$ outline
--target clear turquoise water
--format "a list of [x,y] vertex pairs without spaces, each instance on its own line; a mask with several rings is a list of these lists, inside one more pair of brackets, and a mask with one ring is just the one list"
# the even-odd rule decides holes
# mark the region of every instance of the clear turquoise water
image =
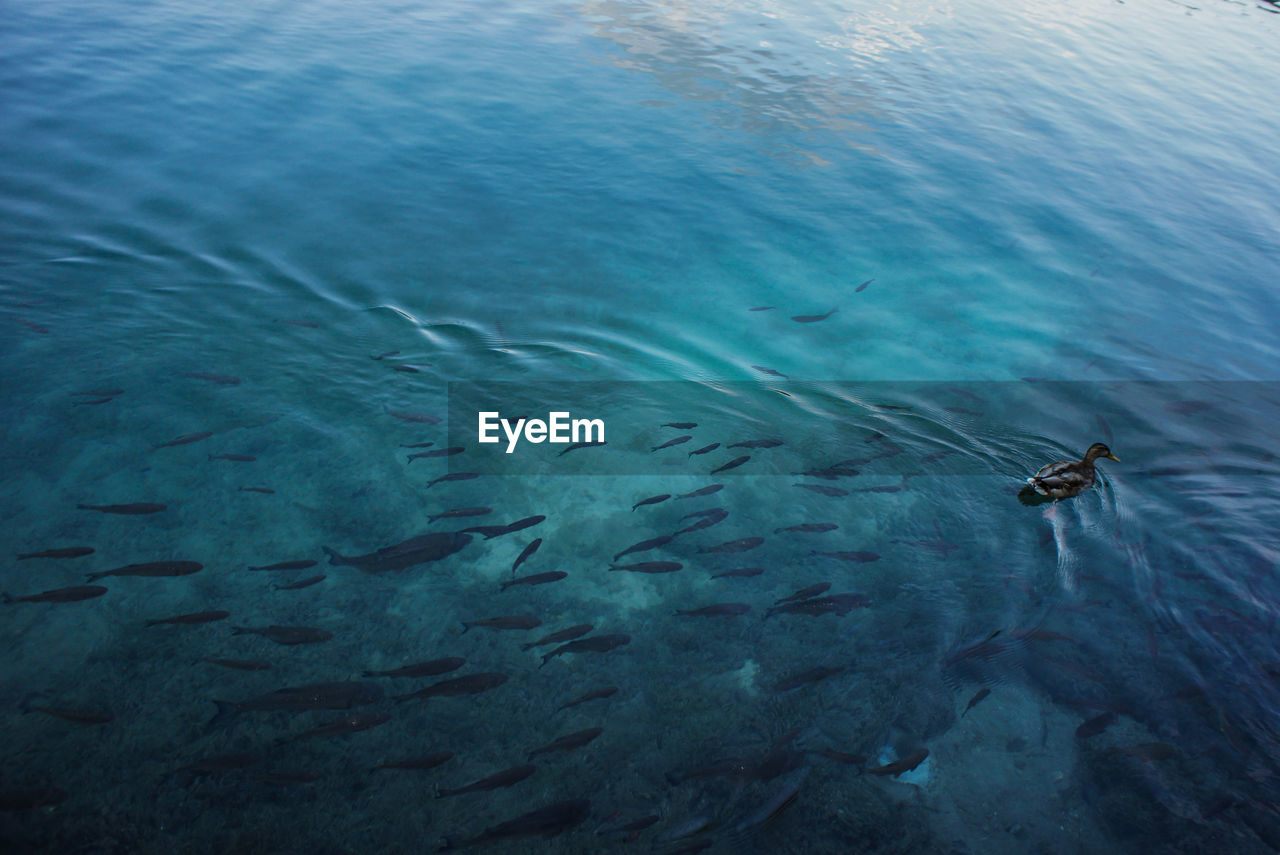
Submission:
[[[493,851],[830,851],[1269,851],[1280,846],[1276,608],[1280,187],[1271,155],[1280,130],[1279,18],[1268,4],[1088,3],[386,3],[83,3],[5,2],[0,19],[0,313],[3,590],[18,596],[85,583],[85,575],[147,560],[196,559],[205,569],[180,578],[106,577],[107,595],[81,602],[3,606],[1,805],[55,803],[0,812],[0,837],[16,852],[422,851],[564,799],[590,798],[590,817],[557,837],[490,841]],[[365,706],[391,720],[348,736],[278,743],[342,713],[244,712],[210,727],[214,703],[449,655],[510,680],[480,696]],[[607,420],[607,449],[528,446],[508,457],[474,443],[475,400],[533,417],[556,408]],[[427,531],[509,522],[536,514],[547,521],[395,574],[328,565],[320,545],[359,555]],[[1116,450],[1098,488],[1051,511],[1016,501],[1021,478],[1100,439]],[[590,746],[535,758],[538,773],[511,788],[438,800],[431,795],[515,765],[555,736],[603,726]],[[633,637],[613,653],[540,659],[519,644],[580,622]],[[684,513],[717,506],[727,520],[632,558],[683,563],[664,576],[607,571],[617,551],[688,525]],[[873,602],[844,616],[763,616],[777,598],[819,580]],[[716,479],[721,493],[631,509],[641,498],[702,488],[737,440],[782,438]],[[925,747],[929,760],[898,780],[830,760],[820,750],[862,754],[871,768]],[[518,553],[537,536],[544,542],[519,572],[566,571],[563,582],[499,592]],[[231,626],[319,626],[331,641],[284,647]],[[536,613],[538,629],[461,633],[460,621]],[[377,764],[445,749],[455,757],[432,771],[369,772]],[[255,756],[250,768],[202,775],[178,769],[235,751]],[[214,608],[232,616],[207,625],[147,627],[144,621]],[[99,515],[77,504],[166,502],[155,516]],[[728,601],[753,607],[738,618],[686,618],[673,612]],[[112,722],[85,726],[32,708],[109,709]],[[467,445],[461,456],[406,462],[406,444]],[[837,481],[795,475],[851,458],[873,458]],[[596,832],[650,813],[661,817],[635,840]],[[87,558],[11,560],[18,553],[91,545]],[[783,693],[778,681],[818,666],[845,670]],[[698,549],[754,535],[764,546],[736,557]],[[222,670],[202,657],[267,659],[266,672]],[[738,772],[670,782],[725,757],[742,759]],[[482,504],[491,517],[428,523],[430,513]],[[651,453],[681,421],[698,422],[687,445]],[[256,574],[246,567],[306,557],[316,568]],[[603,684],[619,692],[560,713],[559,705]],[[876,552],[878,561],[845,564],[813,550]],[[375,678],[389,697],[433,682]],[[1116,722],[1087,738],[1076,727],[1107,711]],[[775,533],[798,523],[836,523],[829,533]],[[325,581],[297,592],[274,588],[323,571]],[[761,811],[794,790],[796,800],[766,823]],[[427,484],[447,472],[484,471],[476,480]],[[765,568],[755,578],[709,578],[746,565]],[[267,772],[305,772],[291,787],[263,779]],[[796,482],[851,491],[826,497]]]

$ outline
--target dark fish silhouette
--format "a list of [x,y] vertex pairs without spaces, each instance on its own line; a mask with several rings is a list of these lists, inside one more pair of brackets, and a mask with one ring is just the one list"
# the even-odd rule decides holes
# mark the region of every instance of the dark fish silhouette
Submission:
[[756,440],[750,440],[732,444],[727,447],[730,448],[765,449],[778,447],[784,445],[783,441],[775,439],[758,439]]
[[428,770],[441,765],[454,757],[453,753],[449,751],[441,751],[434,753],[379,765],[370,770],[375,771],[387,769],[402,770]]
[[631,638],[629,634],[609,634],[584,638],[564,644],[542,657],[543,666],[552,658],[565,653],[585,653],[590,652],[603,653],[611,651],[630,642]]
[[683,520],[695,517],[699,517],[716,516],[722,514],[727,515],[724,508],[719,507],[687,513],[679,519]]
[[60,548],[50,549],[38,552],[27,553],[18,555],[16,560],[25,560],[35,558],[45,558],[58,559],[82,557],[94,553],[95,549],[88,547],[69,547],[67,548]]
[[583,448],[592,447],[603,446],[607,444],[605,441],[585,441],[573,443],[566,447],[558,456],[563,456],[571,451]]
[[432,446],[436,443],[428,441],[429,442],[423,442],[411,444],[401,444],[400,447],[403,448],[427,448]]
[[818,682],[827,678],[843,672],[847,670],[842,666],[835,667],[819,666],[796,674],[791,675],[780,680],[773,687],[774,693],[783,693],[807,685]]
[[827,313],[819,315],[806,315],[792,316],[792,320],[801,323],[811,323],[824,320],[836,312],[838,308],[834,308]]
[[633,505],[632,509],[633,513],[638,507],[648,505],[656,504],[665,501],[671,497],[671,494],[662,494],[644,499]]
[[526,630],[538,627],[543,623],[539,618],[529,615],[510,615],[468,622],[463,622],[464,629],[462,635],[474,627],[490,628],[500,630]]
[[594,727],[560,737],[548,744],[532,751],[528,755],[529,759],[540,754],[562,751],[570,751],[584,746],[595,740],[604,730],[599,727]]
[[356,712],[317,726],[298,734],[287,741],[296,741],[321,737],[328,737],[349,734],[369,729],[385,723],[392,717],[386,713]]
[[246,569],[252,571],[276,571],[306,569],[315,566],[318,562],[315,560],[290,560],[269,565],[259,566],[251,566]]
[[243,486],[238,488],[239,491],[248,492],[253,492],[265,494],[275,494],[274,490],[269,488],[256,486]]
[[508,681],[508,677],[500,673],[479,673],[451,679],[436,683],[411,694],[397,697],[397,702],[413,699],[427,699],[437,697],[458,697],[477,694],[497,688]]
[[211,610],[194,613],[185,614],[162,619],[153,619],[147,620],[145,625],[149,627],[164,624],[195,625],[224,620],[230,616],[230,612],[223,610]]
[[855,288],[854,293],[858,293],[862,291],[870,284],[876,280],[873,278],[865,281]]
[[803,588],[788,596],[777,600],[776,604],[788,603],[815,597],[829,590],[831,586],[831,582],[822,582]]
[[430,676],[434,676],[456,670],[466,663],[466,659],[461,657],[445,657],[389,670],[375,671],[364,671],[363,676],[368,677],[376,676],[398,678],[410,678]]
[[167,561],[149,562],[127,565],[107,571],[87,574],[87,580],[91,582],[109,576],[160,577],[176,577],[189,575],[200,571],[203,567],[202,563],[191,561],[180,560],[176,561]]
[[615,562],[621,557],[628,554],[645,551],[661,547],[669,543],[674,539],[674,535],[666,535],[649,539],[638,543],[624,550],[613,557]]
[[323,574],[310,577],[284,585],[277,585],[273,586],[275,590],[299,590],[319,583],[325,580],[327,576]]
[[504,591],[509,587],[516,585],[534,586],[544,584],[561,580],[567,577],[568,573],[561,571],[551,571],[518,578],[502,583],[500,590]]
[[78,504],[76,508],[116,514],[139,515],[157,513],[167,509],[167,505],[159,503],[140,502],[136,503],[105,505],[92,505]]
[[690,422],[676,422],[674,423],[664,423],[662,427],[670,427],[676,429],[686,430],[696,428],[698,423]]
[[720,447],[721,443],[716,442],[696,450],[689,452],[688,456],[700,455],[708,453]]
[[519,566],[523,563],[537,551],[542,543],[542,538],[537,538],[526,546],[522,551],[513,564],[512,569],[513,574]]
[[399,350],[390,350],[371,357],[377,362],[392,356],[398,355],[402,352]]
[[849,495],[849,491],[842,489],[824,485],[804,484],[796,484],[792,486],[800,487],[829,497],[837,497]]
[[609,571],[626,571],[653,574],[675,572],[682,569],[683,565],[677,562],[663,561],[651,561],[628,565],[615,565],[610,567]]
[[772,310],[776,308],[775,306],[760,306],[751,308],[747,311],[756,312],[763,311]]
[[784,532],[797,533],[823,533],[835,530],[839,528],[838,524],[826,523],[809,523],[807,524],[800,524],[776,529],[775,534]]
[[157,449],[193,443],[210,437],[214,434],[209,431],[204,431],[180,436],[171,440],[154,446],[153,448]]
[[703,518],[692,524],[682,529],[675,532],[674,535],[700,530],[713,526],[725,520],[728,516],[728,512],[722,509],[713,509],[713,511],[706,513]]
[[574,799],[553,804],[530,812],[492,827],[476,837],[461,841],[446,839],[444,844],[438,851],[449,851],[511,838],[532,836],[553,837],[584,822],[590,814],[590,802],[586,799]]
[[212,461],[217,460],[223,460],[235,462],[253,462],[257,460],[256,456],[241,454],[222,454],[212,455],[208,455],[208,460]]
[[779,377],[785,379],[789,379],[788,375],[773,369],[756,365],[752,365],[751,367],[756,370],[767,375]]
[[750,460],[750,455],[744,455],[734,459],[723,465],[717,468],[712,470],[710,474],[715,474],[724,471],[736,468],[744,464]]
[[282,688],[241,702],[213,701],[220,709],[212,724],[223,718],[244,712],[257,711],[285,711],[295,713],[322,709],[335,710],[348,709],[381,701],[384,695],[382,689],[374,682],[327,682]]
[[699,553],[712,554],[736,554],[752,550],[763,544],[765,538],[758,536],[753,536],[739,539],[708,547],[704,546],[698,549]]
[[233,634],[256,634],[282,645],[293,645],[311,643],[319,643],[332,639],[333,634],[328,631],[309,627],[272,625],[265,627],[233,627]]
[[699,489],[689,493],[680,495],[675,498],[682,499],[696,497],[700,497],[713,494],[723,489],[724,484],[714,484]]
[[565,703],[558,707],[556,711],[568,709],[591,701],[608,698],[615,694],[620,690],[615,686],[607,687],[593,690],[573,700]]
[[690,610],[677,610],[674,614],[678,616],[722,617],[743,615],[751,610],[751,605],[740,603],[721,603]]
[[298,786],[316,782],[323,777],[321,773],[303,770],[274,770],[261,774],[252,776],[251,780],[277,786]]
[[504,770],[459,788],[441,788],[437,793],[436,798],[449,797],[467,793],[493,790],[512,786],[526,779],[536,772],[537,767],[531,764],[526,764]]
[[1089,719],[1078,726],[1075,732],[1076,737],[1080,739],[1087,739],[1100,734],[1117,721],[1117,713],[1109,711]]
[[714,579],[719,578],[750,578],[763,574],[764,568],[753,567],[751,568],[743,568],[727,571],[712,575],[710,578]]
[[106,398],[101,398],[85,400],[80,400],[73,403],[76,405],[102,405],[110,402],[115,399],[112,397],[104,397]]
[[962,713],[962,718],[974,707],[991,694],[991,690],[987,688],[982,688],[971,698]]
[[62,707],[47,706],[34,704],[39,695],[31,695],[20,702],[19,709],[24,714],[36,712],[78,724],[91,725],[105,724],[114,721],[115,717],[113,713],[105,709]]
[[61,603],[76,602],[101,596],[109,590],[103,586],[85,585],[49,590],[41,593],[16,597],[6,594],[0,595],[4,603],[36,602]]
[[442,422],[440,418],[429,414],[403,411],[402,412],[392,411],[384,407],[385,412],[389,415],[399,420],[411,423],[426,424],[433,425]]
[[929,756],[929,751],[922,748],[899,760],[877,767],[869,768],[865,770],[870,774],[881,776],[887,775],[894,777],[913,770]]
[[460,533],[475,533],[482,534],[486,540],[525,529],[541,523],[546,519],[546,515],[534,515],[506,525],[492,526],[480,526],[463,529]]
[[680,445],[691,440],[693,436],[689,435],[683,435],[656,446],[651,448],[651,453],[656,451],[675,446]]
[[866,563],[879,560],[881,556],[877,553],[872,551],[836,551],[824,552],[815,550],[810,554],[833,558],[840,560],[861,563]]
[[445,482],[452,482],[470,480],[480,477],[480,473],[468,472],[456,472],[452,473],[447,473],[427,483],[427,489],[438,483]]
[[439,449],[408,455],[408,463],[416,459],[430,459],[451,456],[465,452],[465,447],[447,447],[449,448]]
[[214,383],[218,385],[240,385],[241,379],[237,377],[218,373],[182,372],[182,376],[195,379],[199,379]]
[[766,618],[776,614],[797,614],[817,617],[826,614],[846,615],[852,609],[870,607],[871,601],[864,595],[846,593],[808,599],[774,606],[766,612]]
[[429,516],[429,522],[433,522],[439,519],[446,518],[453,518],[479,516],[487,515],[492,513],[492,508],[484,507],[467,507],[448,510],[438,514]]
[[521,645],[521,649],[525,651],[548,644],[566,642],[578,638],[589,633],[594,629],[594,625],[588,624],[584,625],[577,625],[550,634],[536,641]]
[[326,546],[321,548],[330,556],[330,564],[354,566],[367,573],[400,571],[419,564],[440,560],[462,549],[472,540],[470,534],[438,532],[418,536],[397,544],[379,549],[366,555],[349,557],[343,556]]
[[102,389],[96,389],[80,391],[73,393],[74,395],[98,398],[101,397],[112,397],[124,394],[125,389],[117,388],[104,388]]
[[272,667],[270,663],[262,660],[250,660],[219,658],[203,658],[200,661],[218,665],[222,667],[238,670],[247,671],[254,671],[267,670]]

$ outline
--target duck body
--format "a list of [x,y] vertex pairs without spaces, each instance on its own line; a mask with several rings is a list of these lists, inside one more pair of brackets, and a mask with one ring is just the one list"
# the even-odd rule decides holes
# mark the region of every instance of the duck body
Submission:
[[1119,461],[1104,443],[1094,443],[1080,461],[1058,461],[1044,466],[1034,475],[1028,478],[1027,482],[1037,494],[1057,500],[1076,496],[1093,485],[1096,479],[1095,460],[1103,458]]

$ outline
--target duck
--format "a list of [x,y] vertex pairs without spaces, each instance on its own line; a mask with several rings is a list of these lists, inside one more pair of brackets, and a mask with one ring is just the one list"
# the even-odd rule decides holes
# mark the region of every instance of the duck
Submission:
[[1095,461],[1104,458],[1120,462],[1105,443],[1093,443],[1080,461],[1060,461],[1051,463],[1043,467],[1034,475],[1026,479],[1027,483],[1039,496],[1048,497],[1054,500],[1075,497],[1094,484],[1096,479]]

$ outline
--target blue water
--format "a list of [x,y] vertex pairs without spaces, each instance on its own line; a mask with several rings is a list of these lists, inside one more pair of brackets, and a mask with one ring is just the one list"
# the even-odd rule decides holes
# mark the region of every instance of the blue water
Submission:
[[[1280,183],[1272,155],[1280,130],[1280,16],[1269,2],[744,2],[126,3],[17,0],[0,12],[0,519],[7,551],[0,590],[15,598],[86,584],[86,576],[144,562],[191,560],[204,567],[186,576],[103,576],[97,598],[2,605],[0,843],[18,852],[417,852],[468,841],[493,852],[1267,852],[1280,849],[1277,650]],[[474,429],[481,405],[532,419],[560,409],[605,422],[605,447],[479,445]],[[537,517],[545,520],[400,570],[331,564],[321,546],[355,557],[429,533]],[[1074,500],[1028,507],[1016,497],[1025,476],[1101,440],[1114,450],[1096,485]],[[289,686],[367,682],[349,709],[217,711]],[[778,599],[819,581],[866,598],[842,615],[766,614]],[[608,652],[555,655],[520,646],[578,623],[631,641]],[[610,572],[617,552],[689,526],[715,507],[726,519],[615,563],[679,562],[671,573]],[[475,696],[393,701],[445,679],[488,672],[508,680]],[[512,786],[438,799],[435,795],[530,761],[538,771]],[[438,677],[392,678],[362,674],[453,655],[467,664]],[[288,646],[232,627],[320,628],[330,639]],[[564,580],[500,590],[522,549],[543,540],[514,575],[564,571]],[[573,750],[527,756],[558,737],[599,726],[599,737]],[[464,621],[533,614],[534,629],[461,629]],[[443,750],[453,757],[429,770],[370,769]],[[288,741],[347,715],[366,730]],[[557,804],[541,835],[503,823]],[[147,621],[214,610],[231,615],[208,623],[147,626]],[[164,503],[156,514],[111,514],[76,506]],[[735,617],[676,614],[725,602],[751,607]],[[704,549],[752,536],[764,543],[733,556]],[[15,556],[72,546],[95,550],[73,558]],[[221,668],[206,658],[263,661],[266,670]],[[607,685],[618,692],[562,711],[560,705]],[[490,515],[429,520],[445,510],[480,506]],[[256,573],[246,568],[305,559],[312,567]],[[463,453],[409,461],[408,455],[453,446]],[[768,437],[775,448],[728,448]]]

